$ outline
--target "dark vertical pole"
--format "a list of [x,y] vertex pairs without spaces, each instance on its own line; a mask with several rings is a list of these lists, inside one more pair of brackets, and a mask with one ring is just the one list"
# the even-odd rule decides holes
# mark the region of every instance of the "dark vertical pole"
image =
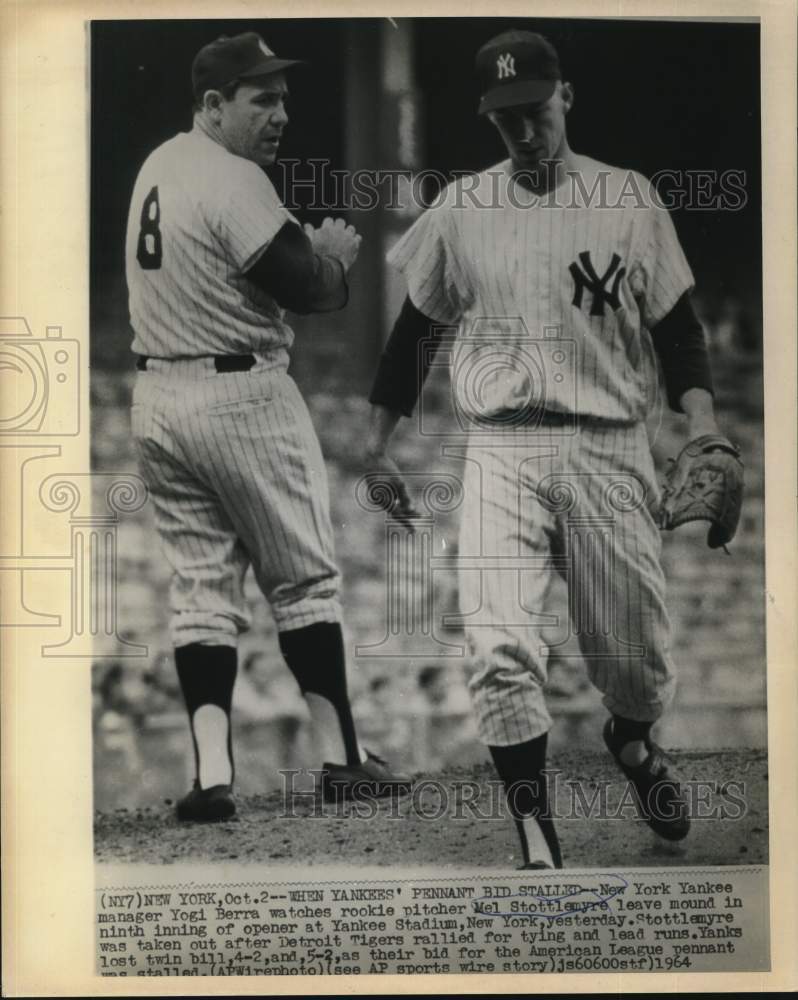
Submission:
[[[345,106],[344,110],[345,132],[344,154],[345,168],[351,173],[360,170],[375,171],[380,168],[379,128],[381,105],[381,26],[379,21],[352,19],[346,22],[344,37]],[[360,255],[352,275],[350,302],[346,312],[347,342],[353,347],[348,362],[353,387],[364,388],[369,381],[377,359],[383,300],[383,270],[380,209],[352,209],[346,214],[363,238]]]
[[[381,216],[381,256],[383,260],[388,249],[419,215],[422,208],[412,202],[412,176],[423,165],[423,152],[421,148],[421,99],[416,87],[414,67],[414,28],[411,19],[385,20],[382,25],[383,46],[382,79],[384,110],[381,123],[381,150],[383,167],[398,171],[397,182],[391,185],[391,195],[385,185]],[[405,289],[403,280],[385,264],[382,277],[384,286],[382,326],[377,342],[381,346],[398,311]],[[385,208],[391,197],[395,203],[394,208]]]

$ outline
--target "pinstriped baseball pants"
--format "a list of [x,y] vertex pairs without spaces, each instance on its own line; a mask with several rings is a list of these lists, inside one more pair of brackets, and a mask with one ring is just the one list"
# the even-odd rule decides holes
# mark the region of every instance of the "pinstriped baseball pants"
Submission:
[[147,370],[138,374],[133,397],[132,428],[141,471],[151,493],[159,536],[173,575],[170,589],[171,635],[175,647],[197,642],[235,645],[238,634],[251,624],[243,594],[243,580],[250,563],[280,630],[299,628],[316,622],[341,620],[340,576],[334,559],[327,476],[319,444],[306,405],[284,365],[261,357],[248,372],[217,373],[211,358],[175,361],[149,360]]
[[[659,559],[661,543],[653,512],[659,496],[645,426],[592,425],[568,436],[550,428],[500,431],[486,440],[471,435],[465,463],[465,498],[461,524],[458,571],[461,613],[471,654],[477,667],[469,683],[481,737],[487,745],[508,746],[534,739],[553,725],[543,697],[550,648],[576,638],[591,681],[603,694],[603,704],[613,713],[638,721],[656,721],[673,696],[674,672],[669,649],[669,622],[664,601],[665,583]],[[557,574],[567,583],[568,607],[551,608],[552,584]]]

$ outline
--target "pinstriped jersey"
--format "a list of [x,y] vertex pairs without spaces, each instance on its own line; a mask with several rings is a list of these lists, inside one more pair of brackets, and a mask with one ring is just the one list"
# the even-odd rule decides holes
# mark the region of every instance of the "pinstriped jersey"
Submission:
[[228,151],[196,127],[191,132],[178,134],[153,151],[142,166],[133,191],[128,220],[126,247],[126,267],[131,323],[135,332],[133,351],[162,359],[272,351],[291,347],[293,334],[275,300],[244,277],[244,273],[258,258],[286,221],[296,221],[280,202],[273,185],[259,166]]
[[647,417],[657,386],[656,362],[649,332],[695,283],[667,211],[659,206],[647,180],[640,175],[577,155],[576,167],[554,191],[537,197],[512,178],[510,160],[449,185],[437,204],[428,209],[388,253],[388,260],[406,276],[409,297],[417,309],[441,325],[458,328],[451,360],[452,387],[458,407],[475,419],[526,408],[545,409],[631,424]]

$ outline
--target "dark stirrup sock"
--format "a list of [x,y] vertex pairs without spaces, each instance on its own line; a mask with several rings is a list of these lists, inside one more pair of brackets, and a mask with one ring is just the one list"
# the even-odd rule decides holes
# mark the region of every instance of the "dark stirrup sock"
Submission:
[[233,690],[237,669],[237,652],[235,647],[194,643],[175,648],[174,654],[178,677],[188,713],[194,749],[197,780],[200,781],[200,767],[203,748],[197,740],[194,723],[195,713],[204,705],[218,706],[227,716],[226,739],[226,752],[230,766],[231,782],[234,776],[234,759],[232,749],[232,728],[230,720]]
[[504,785],[509,808],[515,820],[521,841],[525,864],[536,859],[529,857],[528,845],[523,826],[523,818],[531,816],[535,817],[551,854],[556,868],[562,868],[562,858],[559,842],[549,810],[548,793],[546,777],[542,772],[546,764],[547,732],[540,736],[524,743],[506,747],[488,746],[495,766]]
[[346,765],[360,764],[360,755],[347,690],[344,644],[342,631],[340,623],[322,622],[297,629],[279,632],[279,644],[287,664],[296,679],[303,694],[310,693],[324,697],[334,707],[338,720],[346,755]]
[[641,741],[648,746],[649,736],[653,723],[649,721],[642,722],[612,715],[612,742],[617,751],[630,742]]

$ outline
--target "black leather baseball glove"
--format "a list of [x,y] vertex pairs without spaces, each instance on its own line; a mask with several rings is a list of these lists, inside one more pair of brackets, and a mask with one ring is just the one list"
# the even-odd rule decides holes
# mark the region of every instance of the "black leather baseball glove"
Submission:
[[690,521],[705,520],[711,524],[707,539],[709,548],[725,547],[733,539],[740,520],[744,478],[740,450],[721,434],[705,434],[687,443],[668,470],[664,485],[659,517],[660,528],[671,530]]

